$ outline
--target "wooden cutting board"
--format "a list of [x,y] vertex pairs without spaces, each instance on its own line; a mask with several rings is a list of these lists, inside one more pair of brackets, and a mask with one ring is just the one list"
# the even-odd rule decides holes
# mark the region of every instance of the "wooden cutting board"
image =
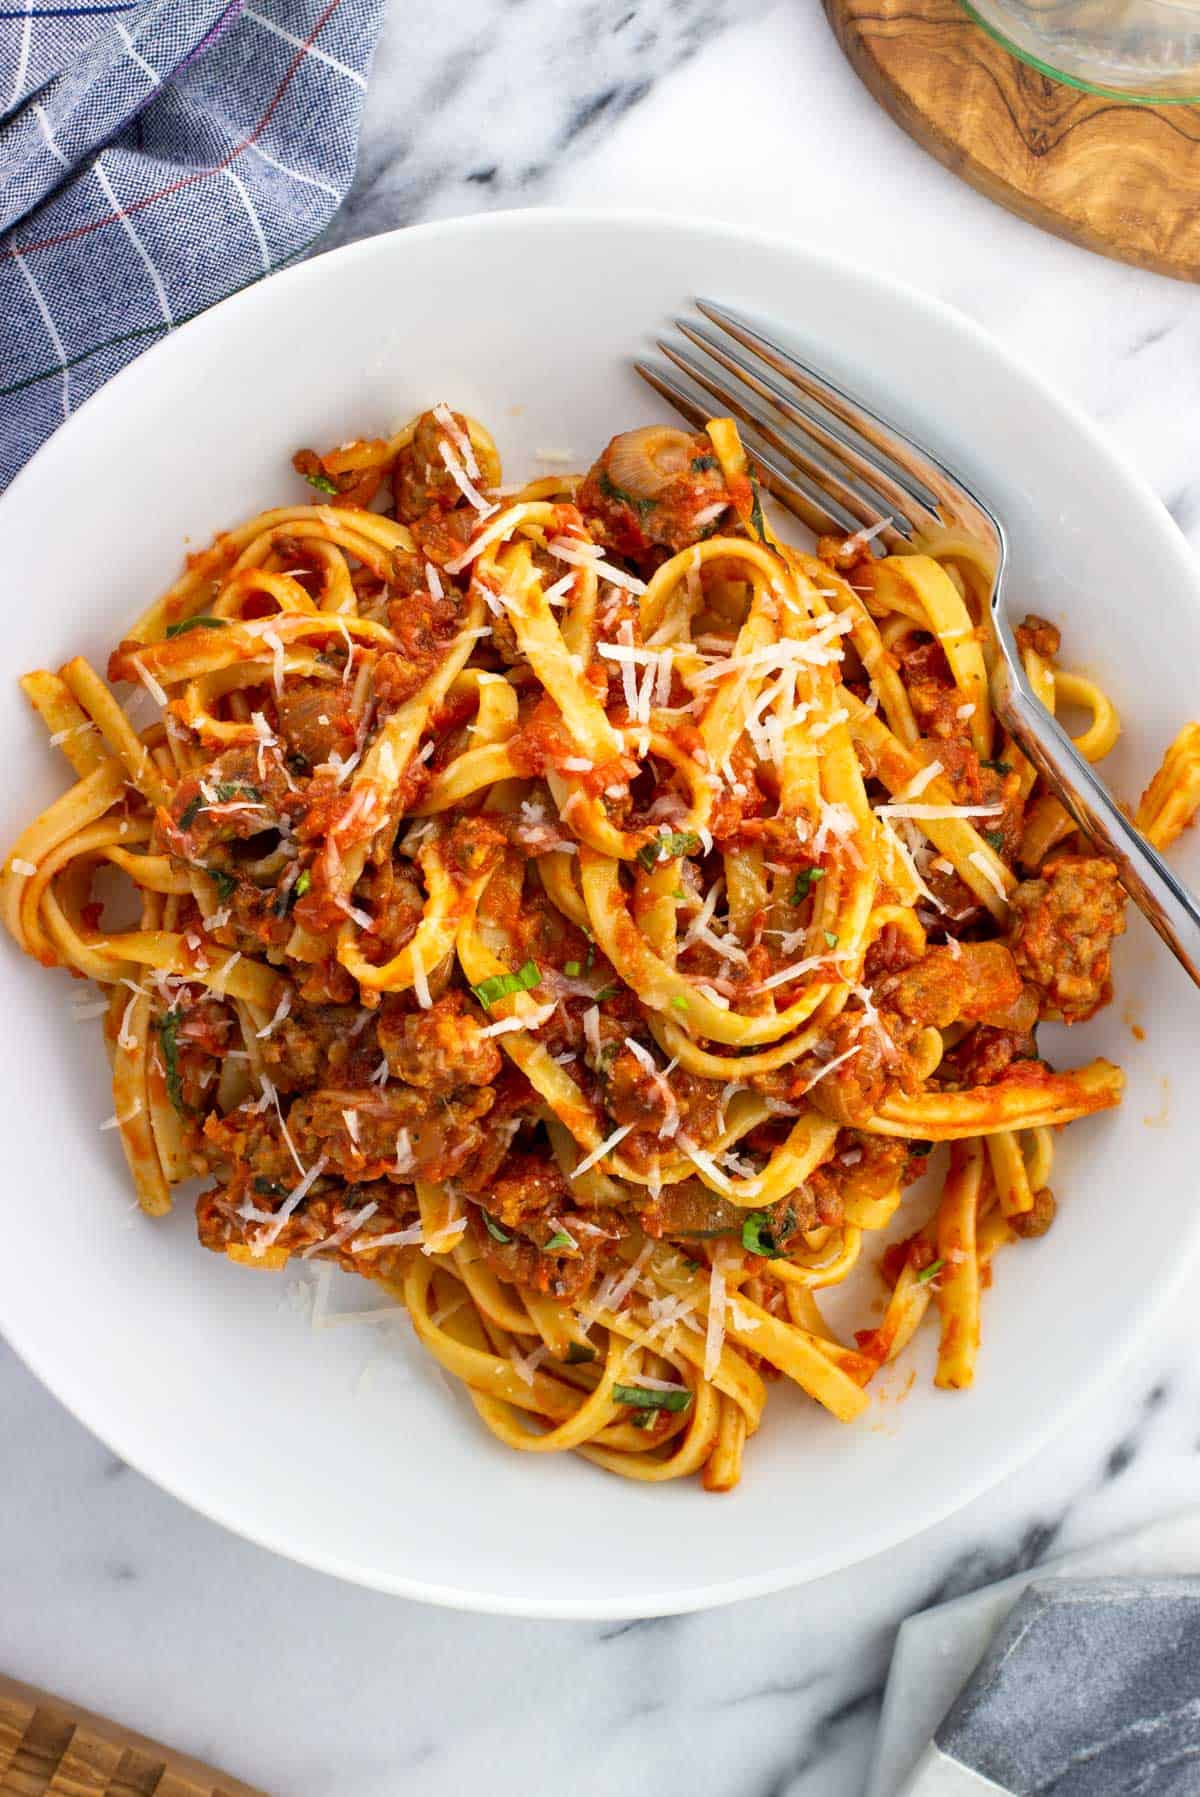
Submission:
[[849,60],[873,95],[916,141],[989,197],[1044,228],[1102,254],[1187,280],[1200,280],[1200,107],[1186,105],[1144,106],[1087,94],[1044,76],[1007,52],[970,19],[958,0],[823,0],[830,22]]
[[0,1676],[0,1797],[267,1797],[264,1793],[64,1700]]

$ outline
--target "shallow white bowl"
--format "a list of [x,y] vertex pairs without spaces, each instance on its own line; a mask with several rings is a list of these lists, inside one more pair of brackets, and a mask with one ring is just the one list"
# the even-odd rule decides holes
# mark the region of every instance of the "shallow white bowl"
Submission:
[[[280,1299],[280,1284],[200,1250],[186,1206],[157,1226],[134,1214],[118,1143],[97,1128],[112,1108],[98,1026],[71,1023],[67,977],[38,970],[5,944],[8,1020],[0,1045],[6,1171],[0,1326],[57,1397],[127,1461],[206,1514],[285,1555],[377,1588],[479,1610],[566,1617],[612,1617],[688,1610],[793,1584],[863,1558],[944,1517],[1031,1454],[1083,1399],[1094,1400],[1157,1306],[1185,1276],[1200,1233],[1194,1166],[1197,1124],[1166,1084],[1193,1054],[1197,998],[1139,919],[1119,948],[1117,1003],[1053,1050],[1074,1061],[1104,1051],[1130,1071],[1125,1109],[1065,1132],[1055,1175],[1061,1219],[1046,1241],[1003,1253],[987,1298],[978,1385],[967,1395],[932,1391],[926,1341],[910,1396],[906,1365],[858,1427],[842,1428],[792,1392],[774,1389],[737,1494],[707,1497],[696,1484],[640,1488],[571,1459],[518,1456],[494,1443],[416,1347],[407,1323],[319,1331]],[[1111,765],[1120,792],[1136,797],[1166,742],[1196,708],[1200,607],[1190,555],[1167,515],[1087,423],[963,318],[869,273],[765,236],[653,217],[530,212],[442,223],[357,244],[251,288],[170,336],[107,386],[45,447],[0,503],[0,579],[3,585],[0,832],[5,847],[25,819],[64,787],[66,771],[11,682],[82,650],[100,661],[149,597],[175,576],[182,549],[296,490],[287,462],[292,449],[380,433],[443,396],[489,423],[516,475],[547,445],[589,459],[615,430],[660,416],[628,360],[696,292],[794,323],[797,338],[872,393],[988,495],[1010,528],[1013,604],[1060,620],[1070,660],[1104,679],[1125,717],[1126,737]],[[1194,840],[1180,864],[1200,878]]]

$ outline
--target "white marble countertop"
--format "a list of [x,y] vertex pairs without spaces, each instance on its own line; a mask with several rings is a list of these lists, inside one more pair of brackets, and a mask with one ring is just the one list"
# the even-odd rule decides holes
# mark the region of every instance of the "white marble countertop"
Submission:
[[[206,1523],[114,1461],[0,1345],[0,1666],[206,1757],[280,1797],[394,1797],[400,1793],[571,1793],[573,1797],[858,1797],[893,1633],[907,1612],[1200,1498],[1200,1373],[1190,1293],[1105,1398],[1025,1470],[951,1521],[882,1558],[792,1593],[683,1619],[613,1625],[545,1625],[439,1612],[357,1590],[277,1560]],[[1200,369],[1200,298],[1188,287],[1105,262],[1041,234],[980,198],[919,152],[876,108],[839,55],[815,0],[395,0],[377,58],[356,190],[331,234],[336,242],[429,216],[524,204],[637,205],[747,220],[868,260],[966,310],[1070,393],[1123,445],[1186,531],[1200,543],[1200,475],[1193,456]]]

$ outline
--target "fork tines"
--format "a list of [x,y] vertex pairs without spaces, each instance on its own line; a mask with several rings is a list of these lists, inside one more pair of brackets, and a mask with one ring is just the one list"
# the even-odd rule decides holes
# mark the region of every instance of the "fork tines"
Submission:
[[707,299],[695,300],[706,323],[679,317],[674,322],[685,342],[660,339],[657,346],[672,367],[639,362],[635,366],[651,386],[689,421],[700,426],[716,407],[737,417],[746,449],[774,495],[816,531],[848,534],[874,529],[882,549],[893,550],[945,524],[943,471],[896,429],[764,333],[745,316]]

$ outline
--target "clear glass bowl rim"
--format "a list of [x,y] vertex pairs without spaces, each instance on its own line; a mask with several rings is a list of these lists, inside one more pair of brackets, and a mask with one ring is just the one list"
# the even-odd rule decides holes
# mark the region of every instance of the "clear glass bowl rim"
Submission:
[[959,0],[965,12],[988,36],[1021,61],[1049,78],[1084,92],[1130,104],[1149,106],[1174,105],[1194,105],[1200,103],[1200,77],[1197,93],[1191,94],[1122,88],[1089,81],[1078,75],[1064,70],[1041,58],[1009,37],[990,20],[982,17],[971,0]]

